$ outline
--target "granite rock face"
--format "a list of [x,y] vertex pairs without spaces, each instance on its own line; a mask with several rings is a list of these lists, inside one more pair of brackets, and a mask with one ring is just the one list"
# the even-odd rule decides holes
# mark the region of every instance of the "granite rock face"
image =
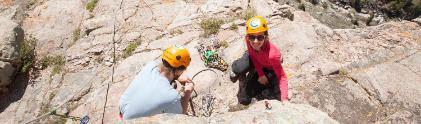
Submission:
[[127,123],[188,123],[195,124],[218,123],[234,123],[238,124],[243,123],[304,123],[327,124],[338,124],[338,122],[331,118],[325,113],[315,108],[308,105],[300,104],[294,104],[290,103],[284,104],[278,101],[267,101],[271,107],[271,109],[266,109],[265,105],[265,101],[260,101],[247,108],[249,109],[239,111],[231,112],[220,114],[215,115],[209,118],[201,117],[198,118],[184,115],[166,114],[155,115],[155,116],[139,118],[139,119],[128,120]]
[[16,73],[17,67],[19,67],[20,62],[19,51],[20,45],[19,37],[22,37],[19,31],[20,27],[16,23],[9,19],[4,17],[0,17],[0,71],[0,93],[5,93],[9,89],[5,87],[7,86],[14,81],[14,78]]
[[[296,123],[420,123],[421,97],[421,66],[420,44],[421,40],[421,26],[415,21],[384,22],[376,26],[351,29],[333,29],[312,16],[311,12],[294,9],[293,5],[280,4],[280,2],[260,0],[227,0],[200,0],[196,1],[188,0],[120,0],[98,0],[91,12],[85,6],[92,1],[41,0],[34,1],[25,12],[23,20],[18,24],[11,20],[14,7],[0,6],[0,12],[6,19],[0,18],[0,52],[0,86],[5,87],[16,69],[18,50],[17,43],[19,36],[15,29],[21,25],[26,35],[31,35],[40,40],[36,48],[37,60],[46,56],[63,56],[64,65],[58,67],[52,66],[39,70],[37,76],[30,79],[33,83],[25,84],[26,78],[16,77],[15,86],[9,85],[11,91],[19,90],[1,98],[0,123],[23,123],[59,106],[57,113],[78,117],[89,115],[91,123],[117,123],[118,107],[119,99],[134,78],[148,62],[160,59],[163,49],[173,44],[182,44],[190,51],[192,62],[184,75],[192,76],[206,68],[197,47],[203,44],[212,44],[215,40],[220,46],[217,53],[229,64],[243,55],[246,50],[244,39],[245,34],[244,15],[249,7],[269,20],[269,39],[281,49],[284,69],[288,77],[290,105],[271,100],[272,110],[266,110],[263,102],[259,101],[238,111],[233,109],[238,105],[237,99],[238,83],[229,81],[229,71],[203,71],[192,80],[196,83],[197,97],[193,98],[194,106],[199,117],[180,115],[164,114],[128,121],[133,123]],[[212,18],[224,20],[217,33],[208,37],[201,36],[206,29],[201,29],[200,22]],[[52,123],[56,122],[77,123],[68,118],[53,116],[46,116],[35,123]],[[205,105],[201,100],[209,95],[213,98],[211,118],[203,117],[206,112],[202,109]],[[17,3],[9,2],[10,6]]]

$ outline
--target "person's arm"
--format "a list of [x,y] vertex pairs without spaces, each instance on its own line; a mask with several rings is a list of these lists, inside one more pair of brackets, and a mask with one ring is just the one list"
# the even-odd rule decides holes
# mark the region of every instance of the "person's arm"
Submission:
[[183,114],[188,114],[188,106],[190,97],[192,92],[194,88],[194,86],[192,82],[185,82],[185,87],[184,96],[183,96],[181,101],[183,112]]
[[288,101],[288,84],[287,77],[281,64],[281,60],[282,58],[280,53],[278,52],[280,51],[274,51],[270,53],[270,62],[277,77],[278,77],[279,81],[280,96],[281,101]]
[[188,105],[191,94],[191,92],[184,92],[184,96],[182,98],[181,104],[182,103],[183,114],[188,114]]

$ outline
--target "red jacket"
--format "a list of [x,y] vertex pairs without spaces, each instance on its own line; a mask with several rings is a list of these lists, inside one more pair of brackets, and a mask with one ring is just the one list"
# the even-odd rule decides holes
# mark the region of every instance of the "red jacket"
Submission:
[[259,51],[254,50],[250,45],[250,44],[246,37],[246,42],[249,55],[256,70],[259,76],[264,76],[264,74],[262,68],[266,68],[269,69],[274,70],[275,73],[279,80],[280,96],[282,101],[288,100],[288,83],[286,75],[281,64],[281,59],[282,57],[279,48],[273,44],[269,41],[265,41],[265,42],[262,46],[261,50]]

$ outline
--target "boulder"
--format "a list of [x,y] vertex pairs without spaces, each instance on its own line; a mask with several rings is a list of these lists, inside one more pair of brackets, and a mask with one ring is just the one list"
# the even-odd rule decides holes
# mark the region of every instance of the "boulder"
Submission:
[[17,37],[24,37],[20,35],[19,29],[20,29],[17,24],[10,20],[2,17],[0,17],[0,70],[0,91],[7,91],[7,90],[6,86],[13,82],[16,69],[16,67],[19,67],[20,60],[19,53],[19,38]]
[[270,100],[272,101],[267,101],[271,108],[267,109],[265,106],[265,101],[260,101],[250,106],[248,109],[244,110],[214,115],[209,118],[199,117],[194,117],[178,114],[161,114],[149,117],[145,117],[126,121],[128,123],[188,123],[195,124],[218,123],[304,123],[327,124],[338,124],[338,122],[330,117],[326,114],[316,108],[303,104],[281,103],[278,101]]
[[18,31],[19,29],[18,24],[17,24],[11,20],[1,17],[0,18],[0,23],[3,25],[0,25],[0,61],[5,61],[10,62],[14,64],[17,64],[19,60],[19,42],[17,41],[18,39]]
[[31,34],[39,40],[37,46],[38,54],[43,55],[59,50],[62,48],[67,48],[68,43],[73,42],[73,32],[78,29],[85,12],[85,7],[82,1],[75,1],[59,0],[57,1],[45,1],[40,5],[35,7],[33,11],[28,11],[28,16],[23,21],[22,27],[25,31],[25,34]]
[[13,80],[15,72],[16,69],[9,63],[7,62],[0,61],[0,93],[4,93],[8,91],[8,88],[5,87],[10,84]]
[[251,0],[250,3],[252,4],[250,4],[252,8],[253,8],[257,15],[265,17],[267,17],[273,14],[273,12],[272,8],[268,3],[266,0]]
[[421,25],[421,17],[419,17],[412,20],[413,21],[417,23],[420,25]]

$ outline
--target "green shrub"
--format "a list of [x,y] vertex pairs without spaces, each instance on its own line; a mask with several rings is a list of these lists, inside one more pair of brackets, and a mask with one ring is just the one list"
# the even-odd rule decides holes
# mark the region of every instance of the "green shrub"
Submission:
[[51,65],[61,66],[65,64],[65,58],[62,56],[61,55],[57,56],[48,56],[50,55],[43,57],[41,60],[41,66],[46,67],[53,66]]
[[247,20],[257,15],[256,14],[256,13],[253,9],[249,8],[242,14],[242,19]]
[[73,38],[73,42],[77,42],[75,41],[79,40],[80,36],[80,32],[81,30],[79,27],[75,29],[72,34]]
[[219,32],[220,27],[223,23],[224,21],[220,19],[210,18],[211,19],[207,19],[200,22],[200,25],[203,30],[204,30],[204,34],[201,36],[207,37],[213,34],[215,34]]
[[176,35],[184,33],[184,32],[179,29],[175,30],[170,31],[170,35]]
[[40,64],[42,69],[49,67],[51,67],[52,65],[53,69],[52,72],[50,76],[52,76],[56,74],[58,74],[62,71],[61,70],[65,63],[66,62],[64,57],[60,55],[58,56],[48,56],[50,55],[46,56],[41,59],[39,64]]
[[401,18],[409,20],[419,17],[421,12],[421,0],[388,0],[386,5],[382,6],[384,7],[389,17],[401,17]]
[[56,64],[54,65],[58,65],[61,66],[65,64],[65,62],[66,62],[64,57],[62,56],[56,56],[55,59],[54,63]]
[[223,47],[226,48],[229,46],[229,43],[225,40],[218,43]]
[[51,56],[47,55],[49,56],[44,56],[41,60],[39,64],[41,65],[41,69],[42,69],[52,66],[53,68],[53,69],[50,75],[51,76],[58,74],[62,71],[61,70],[66,62],[65,58],[62,56]]
[[344,69],[340,68],[342,69],[339,69],[339,75],[343,77],[348,77],[348,72]]
[[30,37],[26,37],[23,42],[20,43],[20,47],[19,54],[22,64],[21,69],[20,68],[21,73],[26,73],[28,72],[30,68],[32,68],[35,63],[35,50],[36,44],[38,41],[38,39],[37,39],[31,35],[28,36]]
[[43,57],[40,61],[40,64],[42,69],[46,68],[50,65],[52,64],[53,58],[52,56],[47,56]]
[[137,40],[134,42],[129,43],[129,44],[124,51],[123,56],[123,58],[126,58],[132,55],[132,54],[135,50],[140,44],[140,40]]
[[56,94],[53,92],[49,94],[49,99],[48,100],[50,101],[54,98]]
[[395,0],[391,0],[393,1],[388,2],[386,6],[387,6],[386,9],[388,9],[390,11],[398,11],[404,7],[405,6],[405,2],[403,1]]
[[34,0],[28,0],[26,7],[27,10],[28,8],[28,10],[32,8],[36,3],[38,1]]
[[86,10],[90,11],[88,12],[93,12],[94,8],[96,7],[97,3],[99,0],[90,0],[86,6]]
[[238,25],[237,25],[234,23],[232,23],[230,27],[231,30],[237,30],[238,29]]
[[53,76],[60,73],[61,72],[61,68],[63,67],[59,66],[54,66],[53,70],[52,71],[50,76]]

